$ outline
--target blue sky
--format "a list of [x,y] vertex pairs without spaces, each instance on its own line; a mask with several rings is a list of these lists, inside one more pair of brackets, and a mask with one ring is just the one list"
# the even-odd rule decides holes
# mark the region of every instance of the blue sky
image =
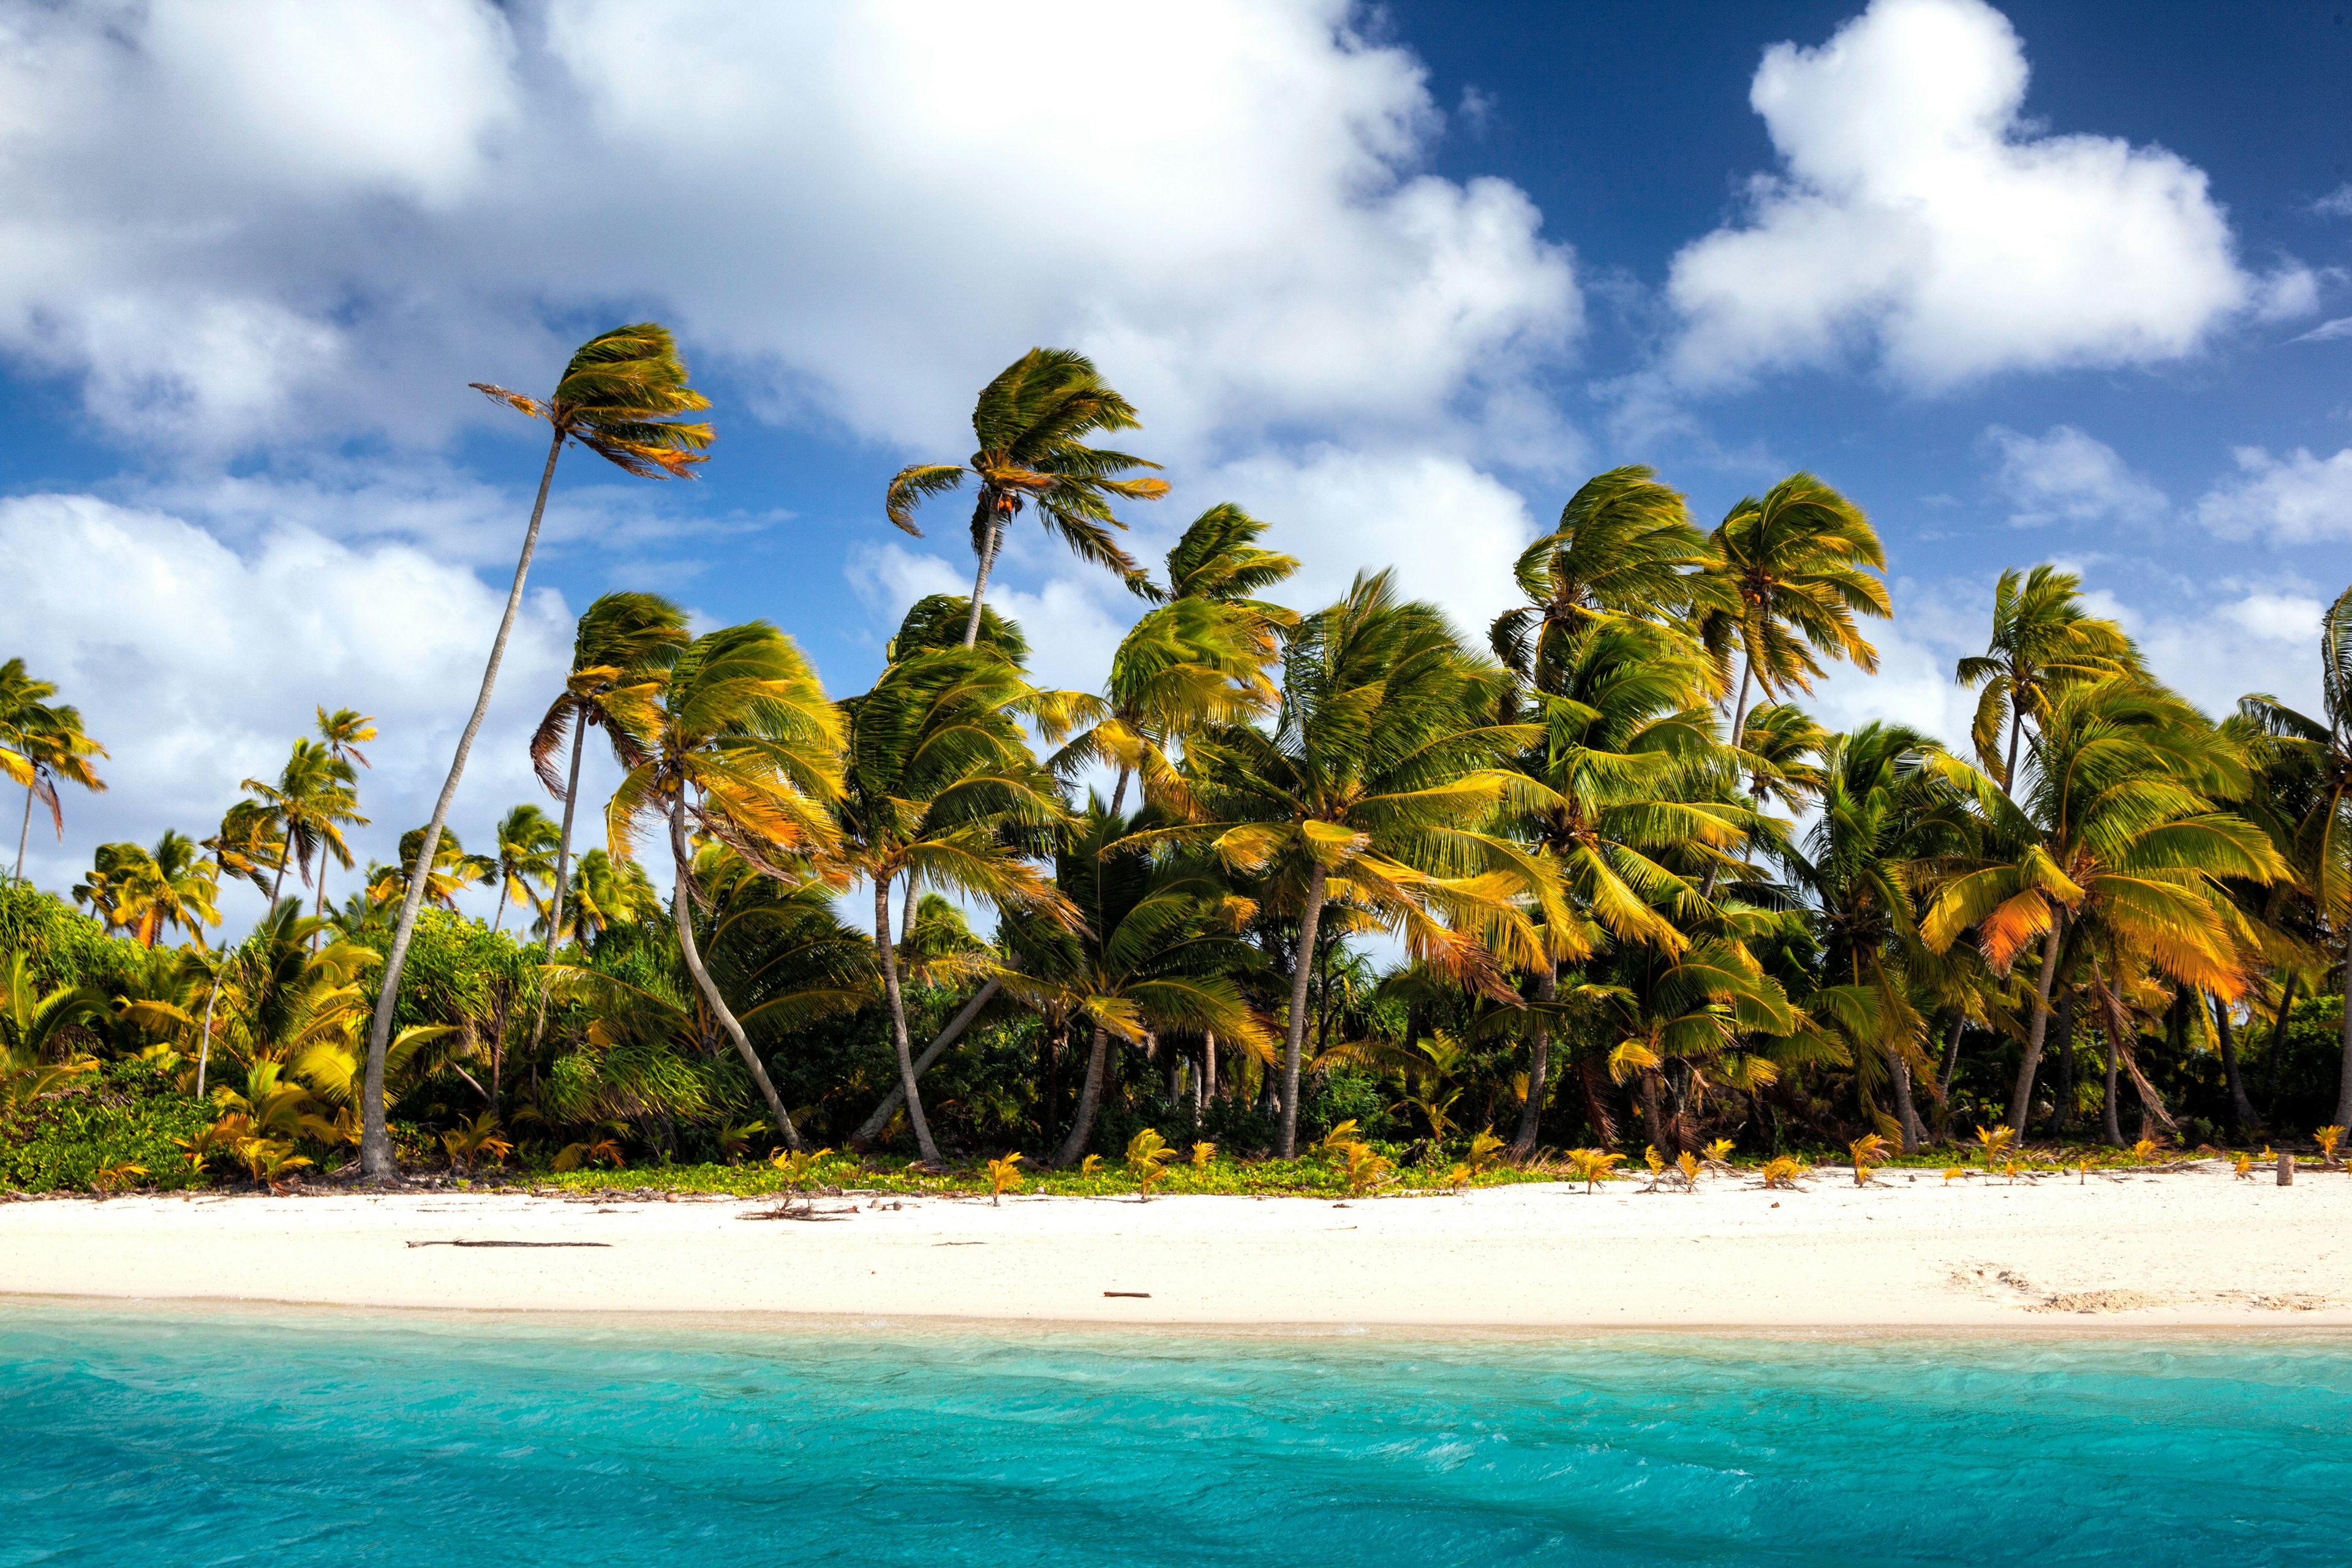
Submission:
[[[1958,736],[1951,658],[1981,642],[1991,583],[2003,565],[2066,561],[2199,701],[2313,689],[2312,617],[2352,574],[2352,128],[2345,5],[1989,6],[1971,0],[1684,6],[1390,4],[1296,0],[977,10],[861,5],[748,10],[638,2],[182,5],[0,8],[0,100],[12,105],[0,261],[0,395],[16,437],[0,456],[0,569],[18,650],[79,704],[112,753],[108,795],[71,801],[65,844],[35,835],[33,874],[63,888],[101,839],[209,829],[245,775],[273,769],[317,702],[380,715],[369,852],[422,817],[468,699],[537,468],[537,437],[466,389],[476,379],[542,390],[573,342],[614,321],[652,315],[676,325],[722,433],[702,480],[659,487],[567,458],[525,626],[456,821],[471,843],[530,789],[519,740],[551,692],[572,615],[612,586],[668,591],[712,623],[764,615],[803,639],[836,690],[862,688],[903,605],[970,574],[955,508],[911,542],[881,521],[881,484],[904,461],[963,455],[971,392],[1032,342],[1085,348],[1144,411],[1133,448],[1166,461],[1175,494],[1132,518],[1146,556],[1211,501],[1242,501],[1307,562],[1301,602],[1383,564],[1475,626],[1503,603],[1507,563],[1589,472],[1643,460],[1686,490],[1702,522],[1793,468],[1820,471],[1869,510],[1888,542],[1899,609],[1876,679],[1840,669],[1816,700],[1834,723],[1891,714]],[[1024,534],[999,579],[1054,682],[1092,686],[1135,601]]]

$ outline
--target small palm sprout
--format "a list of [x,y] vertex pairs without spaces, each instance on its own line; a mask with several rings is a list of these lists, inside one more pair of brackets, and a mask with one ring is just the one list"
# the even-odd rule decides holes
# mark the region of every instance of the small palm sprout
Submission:
[[1976,1131],[1975,1135],[1980,1146],[1980,1152],[1988,1168],[1991,1168],[1999,1158],[2006,1154],[2012,1145],[2016,1136],[2016,1130],[2004,1124],[1989,1130],[1980,1126]]
[[609,1137],[593,1142],[577,1142],[566,1145],[557,1153],[551,1168],[558,1173],[571,1172],[600,1160],[617,1170],[625,1164],[624,1152],[618,1142]]
[[1024,1183],[1018,1167],[1024,1156],[1017,1151],[1000,1158],[993,1158],[987,1162],[986,1172],[990,1186],[992,1207],[1001,1205],[1001,1195],[1007,1191],[1019,1192]]
[[1943,1174],[1943,1181],[1948,1184],[1957,1179],[1962,1179],[1969,1176],[1973,1173],[1965,1166],[1955,1164],[1945,1168]]
[[247,1168],[257,1185],[266,1185],[273,1194],[283,1192],[282,1178],[292,1171],[311,1165],[312,1162],[293,1152],[295,1145],[290,1142],[260,1137],[246,1137],[236,1141],[234,1149],[236,1156]]
[[1359,1141],[1346,1144],[1341,1152],[1342,1163],[1341,1173],[1351,1196],[1362,1197],[1390,1179],[1394,1173],[1394,1164],[1366,1142]]
[[1855,1184],[1858,1187],[1868,1185],[1872,1178],[1871,1166],[1884,1159],[1886,1139],[1874,1131],[1850,1142],[1850,1156]]
[[1164,1165],[1173,1156],[1174,1151],[1154,1129],[1147,1127],[1136,1133],[1127,1145],[1125,1157],[1128,1169],[1139,1183],[1139,1201],[1148,1201],[1151,1186],[1164,1174]]
[[2010,1184],[2016,1184],[2018,1173],[2022,1167],[2021,1161],[2012,1158],[2004,1162],[2000,1167],[2000,1173],[2007,1177]]
[[817,1183],[819,1163],[833,1152],[829,1148],[812,1151],[785,1147],[771,1157],[771,1163],[782,1174],[788,1194],[784,1203],[775,1213],[780,1216],[789,1214],[792,1194],[800,1195],[803,1214],[814,1213],[814,1188]]
[[499,1124],[495,1111],[485,1110],[470,1122],[442,1132],[440,1138],[453,1169],[460,1169],[470,1174],[478,1159],[487,1156],[495,1163],[501,1163],[513,1147],[510,1142],[500,1135]]
[[2313,1136],[2323,1155],[2324,1163],[2331,1169],[2338,1163],[2337,1149],[2345,1136],[2347,1130],[2344,1126],[2332,1124],[2315,1129]]
[[1654,1191],[1665,1167],[1665,1161],[1660,1151],[1654,1145],[1647,1145],[1643,1152],[1643,1158],[1650,1173],[1650,1185],[1644,1191]]
[[1196,1142],[1192,1147],[1191,1163],[1196,1172],[1204,1173],[1208,1170],[1216,1152],[1215,1143],[1205,1142]]
[[1439,1184],[1449,1190],[1465,1194],[1473,1179],[1473,1173],[1468,1164],[1457,1162],[1437,1179]]
[[90,1184],[93,1194],[102,1197],[127,1184],[131,1177],[149,1175],[148,1167],[133,1163],[101,1164],[91,1172]]
[[2131,1152],[2137,1165],[2146,1166],[2159,1157],[2163,1152],[2164,1146],[2161,1139],[2143,1138],[2133,1143]]
[[1102,1155],[1088,1153],[1081,1162],[1078,1173],[1081,1179],[1092,1178],[1099,1170],[1104,1163]]
[[1695,1194],[1698,1176],[1702,1169],[1702,1164],[1698,1157],[1686,1151],[1678,1156],[1675,1164],[1681,1174],[1686,1190]]
[[1778,1188],[1796,1189],[1799,1181],[1806,1173],[1806,1167],[1794,1157],[1784,1155],[1772,1158],[1762,1169],[1763,1186],[1768,1189]]
[[1467,1153],[1467,1164],[1473,1179],[1482,1174],[1493,1165],[1500,1152],[1506,1146],[1507,1142],[1487,1129],[1473,1136]]
[[2252,1170],[2254,1161],[2252,1156],[2241,1152],[2232,1157],[2233,1173],[2236,1179],[2244,1180],[2252,1180]]
[[1598,1182],[1618,1179],[1613,1168],[1626,1157],[1622,1154],[1593,1148],[1570,1150],[1565,1156],[1576,1178],[1586,1182],[1588,1195],[1593,1192]]
[[1358,1121],[1354,1119],[1348,1119],[1335,1125],[1317,1145],[1317,1151],[1328,1158],[1335,1159],[1343,1158],[1346,1148],[1360,1141],[1358,1131]]
[[1729,1159],[1735,1146],[1733,1138],[1725,1137],[1712,1141],[1706,1146],[1704,1163],[1709,1168],[1727,1174],[1731,1169]]

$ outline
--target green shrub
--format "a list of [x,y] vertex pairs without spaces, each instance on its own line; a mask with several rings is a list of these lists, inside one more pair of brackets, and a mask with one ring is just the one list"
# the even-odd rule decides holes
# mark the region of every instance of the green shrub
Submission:
[[112,1064],[0,1125],[0,1186],[34,1192],[92,1190],[100,1173],[127,1165],[143,1166],[145,1174],[124,1173],[114,1185],[173,1190],[202,1184],[206,1178],[191,1169],[175,1139],[194,1139],[212,1123],[209,1107],[173,1088],[170,1074],[149,1063],[133,1060]]

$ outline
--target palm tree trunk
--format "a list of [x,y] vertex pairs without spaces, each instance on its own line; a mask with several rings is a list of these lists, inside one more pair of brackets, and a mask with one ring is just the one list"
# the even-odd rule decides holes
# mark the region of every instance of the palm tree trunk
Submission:
[[200,1101],[205,1098],[209,1050],[215,1010],[221,977],[216,968],[209,990],[200,1041],[199,1062],[195,1083],[194,1097]]
[[[992,977],[930,1043],[914,1063],[914,1072],[918,1079],[961,1037],[971,1023],[1001,988],[1002,977]],[[905,1102],[905,1090],[902,1085],[894,1087],[847,1141],[849,1148],[862,1150],[877,1138]]]
[[1902,1153],[1908,1154],[1919,1152],[1927,1142],[1927,1132],[1916,1108],[1911,1070],[1908,1059],[1900,1050],[1890,1054],[1890,1073],[1898,1122],[1902,1131]]
[[1318,862],[1310,870],[1296,959],[1286,1037],[1277,1156],[1287,1161],[1296,1158],[1298,1089],[1302,1047],[1308,1018],[1307,992],[1313,972],[1319,917],[1326,892],[1327,872]]
[[2002,785],[2005,794],[2013,797],[2016,763],[2021,734],[2021,710],[2013,700],[2011,705],[2012,710],[2010,739],[2005,761]]
[[270,906],[273,910],[282,893],[282,885],[289,862],[289,858],[292,847],[292,836],[289,831],[280,855],[280,864],[273,880],[270,898]]
[[2031,1096],[2050,1019],[2050,999],[2059,960],[2065,921],[2063,910],[2055,914],[2044,943],[2041,971],[2037,983],[2036,1002],[2029,1030],[2029,1036],[2006,1121],[2021,1139],[2024,1134],[2031,1108]]
[[1956,1075],[1966,1021],[1965,1010],[1957,1010],[1948,1031],[1946,1058],[1940,1080],[1940,1100],[1948,1106]]
[[[1531,1024],[1528,1084],[1517,1136],[1509,1151],[1512,1157],[1524,1159],[1533,1154],[1538,1145],[1541,1110],[1545,1097],[1549,1063],[1549,1017],[1540,1014]],[[1557,969],[1547,955],[1536,975],[1537,1001],[1547,1007],[1555,1000],[1557,993]]]
[[1094,1030],[1084,1082],[1070,1132],[1053,1161],[1057,1167],[1066,1166],[1083,1157],[1099,1101],[1109,1034],[1106,1026],[1098,1023]]
[[976,573],[968,625],[962,647],[969,648],[974,646],[982,621],[983,600],[993,561],[1001,543],[1004,523],[1000,519],[991,522],[985,549],[982,552]]
[[1664,1120],[1661,1104],[1662,1074],[1657,1068],[1643,1069],[1641,1075],[1641,1094],[1645,1142],[1664,1152],[1672,1152],[1665,1147],[1671,1141],[1667,1139],[1662,1130]]
[[2352,1126],[2352,937],[2347,937],[2345,972],[2347,984],[2346,1001],[2340,1036],[2341,1047],[2338,1102],[2334,1121],[2338,1126]]
[[1202,1093],[1205,1098],[1213,1099],[1217,1094],[1219,1087],[1216,1038],[1213,1031],[1204,1031]]
[[2076,987],[2068,986],[2062,995],[2055,1014],[2058,1023],[2058,1038],[2055,1044],[2056,1069],[2053,1078],[2053,1107],[2047,1131],[2053,1142],[2062,1136],[2072,1121],[2075,1098],[2075,1055],[2074,1045],[2076,1007]]
[[[322,846],[320,856],[320,866],[317,879],[317,896],[314,917],[323,921],[326,899],[325,876],[328,865],[327,853]],[[323,933],[323,926],[320,931],[314,931],[310,947],[314,954],[318,951]]]
[[707,1005],[724,1027],[753,1079],[789,1148],[801,1151],[803,1142],[767,1072],[734,1015],[723,1001],[702,960],[694,936],[692,918],[692,860],[687,845],[683,788],[671,804],[670,834],[676,876],[673,902],[674,917],[685,962]]
[[927,1163],[938,1164],[940,1157],[926,1121],[919,1099],[892,936],[888,876],[875,876],[876,942],[883,970],[902,1096],[917,1141],[919,1156]]
[[503,917],[509,901],[510,890],[502,879],[497,901],[497,909],[491,929],[494,935],[502,928]]
[[2252,1107],[2243,1087],[2227,1004],[2215,994],[2209,998],[2215,1023],[2216,1037],[2223,1066],[2234,1119],[2242,1131],[2252,1132],[2262,1131],[2262,1120]]
[[411,874],[387,954],[372,1023],[362,1095],[362,1178],[377,1182],[397,1177],[396,1159],[389,1135],[384,1101],[384,1068],[401,977],[441,835],[472,744],[485,720],[498,673],[519,609],[565,432],[559,428],[554,434],[509,595],[473,711],[461,735]]
[[26,803],[20,830],[20,837],[14,875],[16,879],[22,881],[24,875],[23,868],[26,858],[29,834],[29,826],[35,796],[35,787],[33,784],[27,783]]
[[[584,712],[575,710],[573,740],[559,840],[558,854],[546,944],[547,963],[551,965],[559,944],[569,865],[569,847],[572,835],[586,723]],[[530,1045],[532,1067],[535,1076],[538,1051],[541,1043],[549,987],[543,978],[539,992]]]
[[1128,786],[1132,770],[1123,765],[1118,773],[1109,808],[1110,815],[1115,818],[1121,814],[1125,791]]
[[2264,1111],[2266,1115],[2276,1114],[2286,1043],[2285,1037],[2295,992],[2300,980],[2300,973],[2290,971],[2282,989],[2282,995],[2272,1033],[2266,1068],[2265,1100]]

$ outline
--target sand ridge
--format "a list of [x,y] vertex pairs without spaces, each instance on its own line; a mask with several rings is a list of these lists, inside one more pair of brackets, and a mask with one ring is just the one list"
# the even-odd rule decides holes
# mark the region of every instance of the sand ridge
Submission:
[[2293,1187],[2238,1180],[2211,1163],[2163,1173],[1943,1183],[1935,1173],[1888,1172],[1866,1189],[1830,1167],[1793,1193],[1727,1177],[1686,1193],[1620,1181],[1590,1194],[1571,1184],[1513,1185],[1457,1195],[1361,1200],[1227,1197],[1055,1198],[837,1197],[818,1200],[819,1223],[761,1219],[775,1198],[572,1199],[446,1192],[260,1197],[211,1194],[0,1204],[0,1294],[497,1310],[809,1314],[1134,1324],[1753,1328],[2352,1326],[2352,1175],[2307,1169]]

